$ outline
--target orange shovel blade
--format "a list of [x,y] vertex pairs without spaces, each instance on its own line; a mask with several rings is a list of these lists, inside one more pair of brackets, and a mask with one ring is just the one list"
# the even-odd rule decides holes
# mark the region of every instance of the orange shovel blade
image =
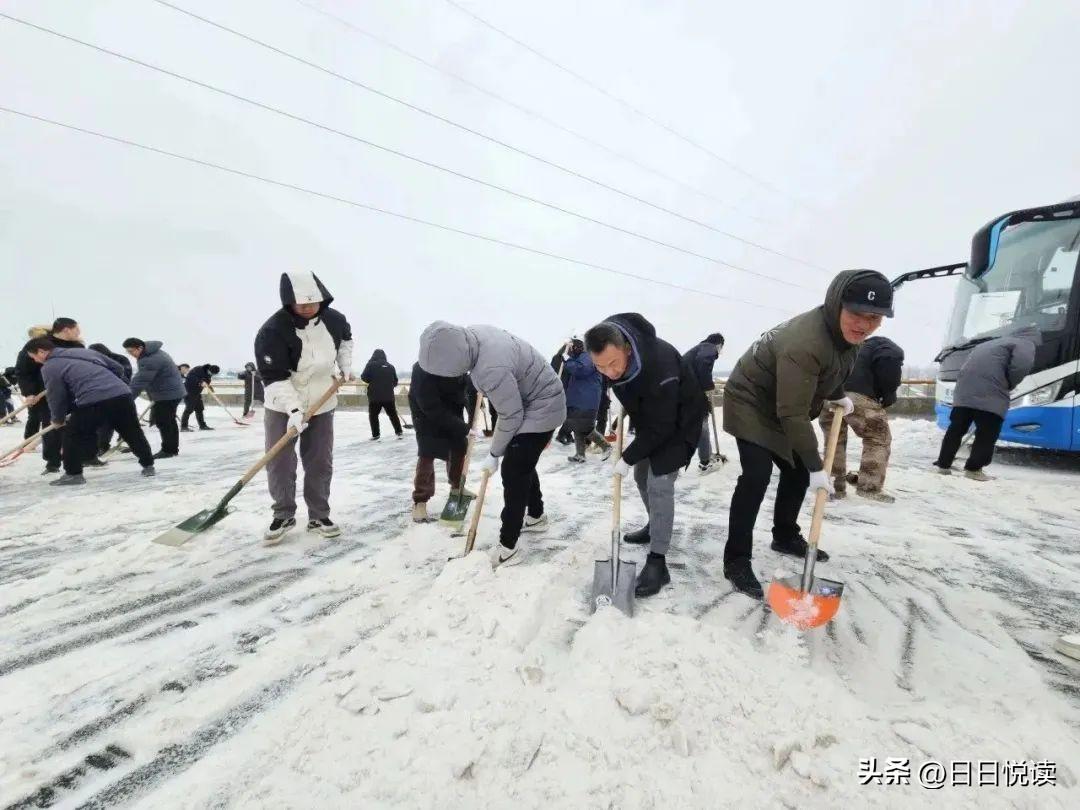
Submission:
[[829,622],[839,610],[842,588],[818,587],[820,581],[816,581],[810,593],[802,591],[796,578],[771,582],[767,595],[768,602],[773,611],[781,620],[802,630],[819,627]]

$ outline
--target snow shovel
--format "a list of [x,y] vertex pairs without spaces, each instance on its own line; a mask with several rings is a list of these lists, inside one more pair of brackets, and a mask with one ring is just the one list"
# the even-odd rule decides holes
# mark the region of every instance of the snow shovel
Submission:
[[727,457],[719,452],[719,442],[718,433],[715,415],[715,409],[711,395],[708,399],[710,414],[710,418],[712,429],[714,444],[713,443],[714,451],[712,457],[713,461],[718,461],[722,464],[727,464]]
[[[819,627],[830,621],[839,609],[844,587],[843,583],[814,576],[817,549],[822,526],[825,506],[829,496],[826,490],[818,489],[815,494],[815,502],[802,577],[788,577],[771,583],[767,596],[769,605],[781,620],[803,630]],[[834,405],[832,424],[827,440],[824,470],[831,472],[841,427],[843,423],[843,407]]]
[[[613,605],[628,616],[633,616],[636,563],[621,560],[619,556],[621,537],[621,512],[622,476],[616,474],[613,478],[612,524],[611,533],[611,559],[595,561],[591,605],[591,614],[598,608]],[[624,438],[624,419],[619,415],[616,442],[617,459],[622,457]]]
[[[294,428],[290,428],[233,486],[216,506],[200,511],[152,540],[157,544],[175,547],[183,545],[199,533],[211,527],[233,511],[227,507],[229,502],[280,452],[296,438],[299,432]],[[340,384],[338,379],[327,390],[310,408],[305,415],[305,422],[311,419],[318,411],[336,392]]]
[[[488,438],[493,437],[494,431],[490,426],[487,412],[485,409],[483,412],[483,423],[484,421],[483,435]],[[480,399],[478,397],[478,402],[479,404]],[[477,405],[478,409],[481,406]]]
[[[122,440],[118,440],[114,445],[99,456],[99,460],[105,460],[126,445]],[[152,402],[138,415],[139,423],[141,424],[145,416],[149,413],[153,406]]]
[[229,411],[229,410],[220,399],[212,387],[206,385],[205,387],[217,403],[238,426],[246,427],[251,425],[238,419]]
[[23,405],[18,408],[10,413],[6,416],[0,419],[0,424],[3,424],[11,420],[14,420],[21,412],[29,407],[29,404],[24,401]]
[[478,494],[476,499],[476,503],[468,532],[466,536],[466,542],[463,557],[469,554],[474,550],[476,536],[488,485],[490,478],[490,473],[485,471],[482,476]]
[[34,435],[0,456],[0,467],[6,467],[13,463],[22,455],[26,452],[34,449],[41,438],[49,432],[63,426],[51,423]]
[[469,465],[474,443],[474,436],[473,432],[476,428],[478,412],[482,411],[485,401],[484,394],[479,394],[474,412],[466,447],[462,470],[459,482],[459,489],[455,492],[451,492],[440,516],[439,523],[453,528],[455,532],[460,532],[471,502],[476,496],[466,491],[465,487]]

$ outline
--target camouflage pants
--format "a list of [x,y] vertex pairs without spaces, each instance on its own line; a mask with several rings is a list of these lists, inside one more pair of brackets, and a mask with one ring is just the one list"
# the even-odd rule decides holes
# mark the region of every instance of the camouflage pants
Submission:
[[[844,419],[844,424],[840,431],[832,472],[836,489],[843,492],[846,488],[846,455],[848,427],[863,441],[862,456],[858,475],[858,490],[863,491],[880,491],[884,485],[891,448],[891,433],[886,412],[877,401],[857,393],[847,393],[854,405],[854,411]],[[820,416],[819,422],[827,437],[832,423],[832,412],[827,408]]]

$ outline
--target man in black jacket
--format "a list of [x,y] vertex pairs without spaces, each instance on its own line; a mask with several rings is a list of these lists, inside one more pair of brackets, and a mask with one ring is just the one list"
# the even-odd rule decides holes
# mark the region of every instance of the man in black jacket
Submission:
[[244,397],[243,418],[247,417],[252,411],[252,406],[254,402],[264,403],[264,386],[262,378],[258,372],[254,363],[247,362],[244,371],[239,373],[237,378],[244,382]]
[[[882,491],[891,450],[891,434],[886,409],[895,403],[901,380],[904,352],[897,344],[886,337],[869,337],[861,346],[852,372],[843,388],[855,407],[853,412],[844,418],[844,426],[841,430],[831,473],[834,479],[835,498],[845,498],[847,483],[855,483],[857,494],[871,500],[892,504],[896,499]],[[847,430],[848,426],[862,441],[862,456],[858,474],[848,475],[846,469]],[[833,418],[831,409],[825,409],[818,420],[827,436]]]
[[368,412],[372,441],[380,439],[379,414],[385,409],[398,439],[404,438],[402,428],[396,409],[395,392],[398,381],[395,367],[387,362],[386,353],[381,349],[376,349],[361,375],[361,380],[367,384]]
[[418,458],[414,479],[412,520],[421,523],[432,519],[427,512],[427,503],[435,495],[436,477],[434,467],[434,459],[445,460],[452,494],[460,490],[462,470],[466,453],[469,425],[462,416],[466,408],[466,377],[442,377],[427,373],[416,363],[412,368],[409,389],[409,402],[418,449]]
[[598,371],[613,381],[612,390],[635,427],[635,436],[614,466],[614,474],[625,477],[633,467],[635,481],[649,516],[649,521],[644,528],[624,536],[625,543],[650,545],[647,561],[638,578],[635,591],[638,598],[654,595],[671,580],[665,562],[674,525],[674,487],[679,471],[689,465],[699,440],[704,416],[704,399],[692,367],[671,344],[658,338],[651,323],[638,313],[626,313],[612,316],[586,332],[585,344]]
[[[50,411],[45,392],[45,386],[42,375],[41,366],[32,359],[24,346],[18,354],[15,365],[20,393],[28,404],[26,425],[24,431],[24,438],[28,439],[48,427],[51,421]],[[60,473],[62,456],[62,429],[49,431],[41,440],[43,455],[46,465],[43,475]],[[48,336],[50,331],[47,327],[35,326],[28,329],[28,336],[31,340]]]
[[80,325],[74,319],[63,317],[55,318],[51,331],[50,339],[57,348],[85,348],[82,338]]
[[190,416],[194,413],[200,430],[213,430],[204,420],[204,407],[202,392],[204,388],[212,388],[211,381],[213,376],[220,372],[220,367],[210,364],[205,364],[191,368],[184,380],[186,394],[184,400],[185,406],[181,419],[181,431],[190,432],[189,423]]
[[724,344],[724,336],[719,333],[712,333],[683,356],[683,360],[691,366],[704,396],[705,418],[698,446],[699,470],[704,475],[719,467],[714,459],[711,446],[709,416],[712,409],[711,391],[715,389],[713,374],[714,365]]
[[[123,370],[123,380],[130,384],[132,376],[132,370],[130,362],[127,357],[112,352],[102,343],[91,344],[88,348],[115,361]],[[97,444],[96,449],[98,454],[104,453],[109,449],[114,431],[111,425],[103,421],[98,427],[96,432]]]

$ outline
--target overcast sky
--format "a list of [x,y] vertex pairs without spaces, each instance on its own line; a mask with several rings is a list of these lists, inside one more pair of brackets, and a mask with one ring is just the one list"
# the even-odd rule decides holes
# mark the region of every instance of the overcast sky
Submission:
[[[702,292],[689,292],[515,250],[0,113],[0,362],[11,363],[29,325],[63,314],[81,321],[86,338],[118,349],[127,335],[162,340],[177,361],[237,366],[251,358],[254,333],[278,305],[279,273],[306,268],[319,274],[352,324],[359,363],[380,346],[404,372],[416,358],[418,334],[432,319],[499,325],[533,342],[544,354],[613,311],[639,310],[682,350],[716,329],[727,335],[726,369],[761,331],[820,302],[833,271],[866,266],[889,274],[967,259],[971,233],[997,214],[1080,194],[1080,107],[1075,103],[1080,5],[1072,0],[969,2],[678,2],[663,0],[459,1],[474,13],[724,159],[708,155],[440,0],[303,0],[632,159],[627,161],[486,96],[293,0],[170,0],[179,6],[591,178],[825,270],[777,256],[605,190],[147,0],[0,0],[0,11],[283,109],[333,128],[754,273],[741,272],[506,195],[0,18],[0,105],[333,195]],[[926,364],[941,347],[954,281],[909,284],[896,297],[897,318],[882,331],[906,347],[909,362]]]

